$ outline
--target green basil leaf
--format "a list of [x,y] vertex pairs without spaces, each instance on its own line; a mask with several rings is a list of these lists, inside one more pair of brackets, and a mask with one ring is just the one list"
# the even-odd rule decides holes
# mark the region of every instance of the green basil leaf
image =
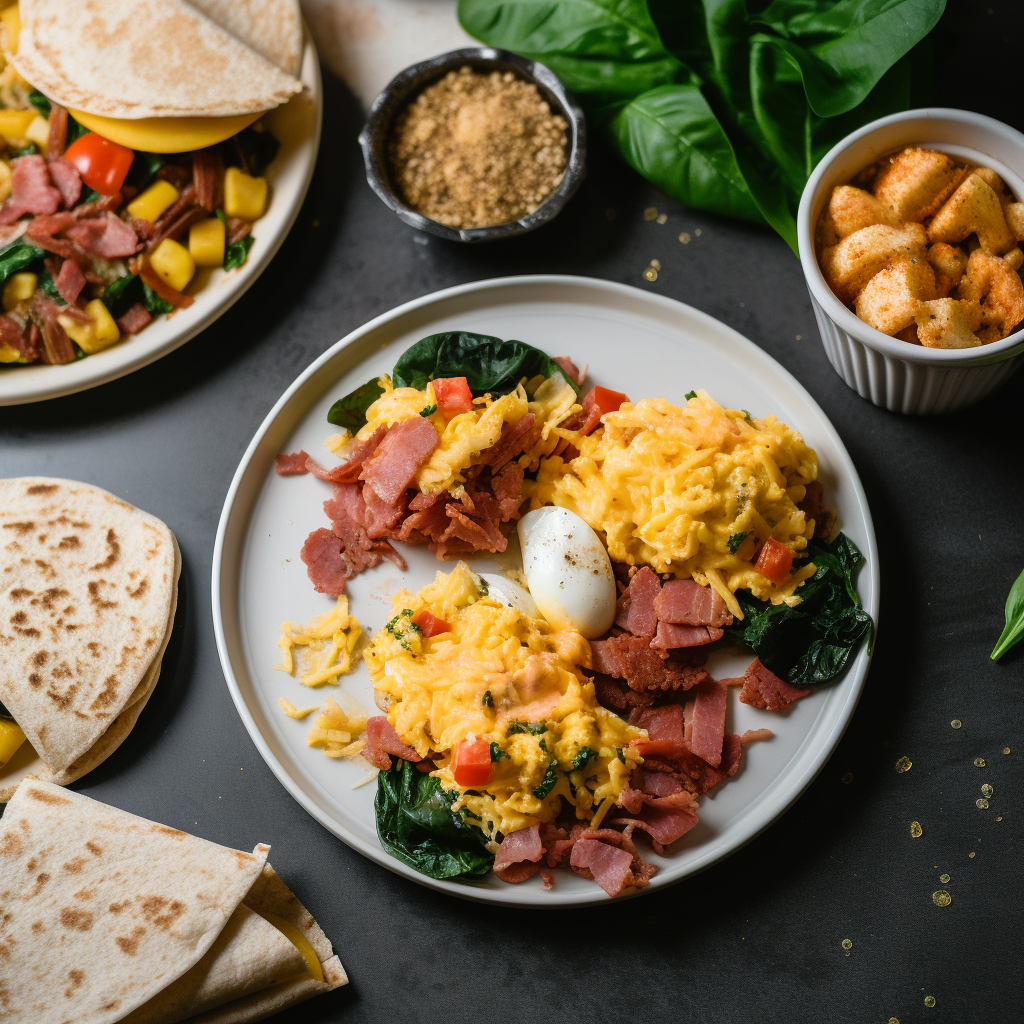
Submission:
[[383,389],[379,383],[379,378],[374,378],[333,404],[328,413],[327,418],[329,422],[355,433],[366,424],[366,411],[383,393]]
[[530,379],[537,376],[550,377],[557,372],[563,375],[578,395],[578,387],[547,354],[523,342],[464,332],[448,332],[425,337],[405,352],[395,365],[392,375],[394,387],[413,387],[423,391],[429,381],[439,378],[465,377],[474,394],[504,395],[514,390],[523,378]]
[[1009,593],[1005,607],[1005,627],[996,644],[990,656],[992,660],[997,660],[1024,637],[1024,572],[1022,572],[1013,585]]
[[31,105],[38,111],[41,116],[48,118],[52,108],[51,102],[43,93],[36,89],[32,89],[28,98]]
[[375,807],[377,831],[381,844],[388,853],[422,873],[437,879],[457,877],[481,877],[491,871],[493,856],[485,849],[486,837],[479,829],[467,823],[462,816],[451,809],[454,797],[443,789],[437,779],[419,771],[409,761],[399,760],[397,765],[379,773]]
[[47,255],[46,251],[21,239],[17,239],[0,250],[0,287],[14,274],[26,270],[34,264],[41,262]]
[[231,270],[243,265],[246,261],[254,239],[250,233],[226,247],[222,268],[226,271]]
[[739,168],[730,142],[699,88],[689,84],[675,84],[652,90],[633,100],[615,116],[610,126],[613,137],[628,164],[668,194],[687,205],[760,223],[765,222]]
[[175,307],[170,303],[163,299],[144,282],[142,282],[142,287],[143,295],[142,300],[143,304],[150,313],[155,316],[172,312]]
[[550,762],[540,785],[533,790],[535,798],[543,800],[550,794],[557,784],[558,780],[557,761],[553,759]]

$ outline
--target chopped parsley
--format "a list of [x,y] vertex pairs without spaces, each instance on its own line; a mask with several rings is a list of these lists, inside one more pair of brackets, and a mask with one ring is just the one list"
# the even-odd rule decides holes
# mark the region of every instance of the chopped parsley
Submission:
[[598,751],[583,745],[578,751],[572,763],[572,770],[577,771],[583,769],[593,760],[598,757]]
[[509,756],[506,752],[502,750],[496,742],[490,742],[490,759],[492,763],[498,763],[503,758],[508,758]]
[[739,532],[730,536],[727,545],[731,554],[735,555],[738,549],[745,539],[749,536],[749,532]]
[[616,748],[617,758],[624,764],[626,763],[622,748]]
[[493,698],[490,690],[486,690],[482,698],[482,706],[493,708],[494,704]]
[[489,593],[489,584],[487,580],[480,576],[477,576],[477,588],[482,597],[486,597]]
[[685,398],[688,402],[691,398],[692,399],[697,397],[697,393],[694,389],[685,394]]
[[226,247],[223,262],[223,270],[229,271],[243,265],[246,261],[254,239],[250,233]]
[[750,411],[745,410],[741,410],[744,416],[745,420],[749,423],[752,419]]
[[557,764],[557,760],[552,760],[549,765],[540,785],[534,789],[534,796],[540,799],[545,799],[552,791],[558,782]]
[[506,735],[512,735],[522,733],[526,733],[532,735],[541,735],[547,731],[546,722],[530,723],[518,720],[514,720],[509,725],[506,731]]
[[438,407],[436,404],[432,404],[425,407],[420,411],[419,415],[422,417],[428,417],[432,415],[437,412]]

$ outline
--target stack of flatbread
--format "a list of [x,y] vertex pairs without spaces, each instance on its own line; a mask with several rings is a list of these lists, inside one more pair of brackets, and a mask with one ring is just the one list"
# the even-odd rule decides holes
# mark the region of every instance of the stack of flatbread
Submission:
[[229,849],[31,778],[20,785],[0,822],[0,883],[4,912],[0,928],[0,1018],[37,1024],[177,1024],[248,1024],[348,982],[341,963],[313,918],[266,862],[269,847],[259,844],[252,854]]
[[25,79],[51,99],[74,111],[122,120],[158,117],[219,117],[258,113],[278,106],[301,90],[302,26],[297,0],[24,0],[20,0],[21,29],[15,51],[8,39],[4,54]]
[[63,786],[83,776],[112,754],[132,729],[156,685],[175,613],[180,556],[173,534],[163,522],[96,487],[67,480],[31,477],[0,480],[0,703],[28,739],[0,770],[0,802],[6,801],[27,773]]

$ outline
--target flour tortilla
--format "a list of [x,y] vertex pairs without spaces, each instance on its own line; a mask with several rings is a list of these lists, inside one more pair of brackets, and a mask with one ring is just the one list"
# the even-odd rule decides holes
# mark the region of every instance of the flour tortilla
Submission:
[[24,78],[50,98],[64,106],[97,115],[126,119],[254,114],[279,106],[303,88],[299,81],[183,0],[20,0],[21,26],[17,54],[11,54],[5,44],[4,54]]
[[[6,996],[0,1014],[43,1024],[106,1024],[115,1020],[128,1024],[248,1024],[348,981],[328,939],[306,909],[265,861],[268,846],[258,846],[252,855],[227,849],[30,778],[20,786],[0,822],[0,886],[8,916],[0,943],[0,989]],[[264,914],[281,918],[304,934],[320,962],[325,981],[314,981],[300,951]]]
[[259,844],[252,854],[231,850],[136,816],[50,784],[28,779],[17,790],[0,822],[0,891],[4,891],[4,929],[0,945],[0,990],[5,992],[4,1015],[35,1024],[113,1024],[156,995],[200,961],[218,937],[261,873],[269,847]]
[[[54,777],[77,765],[78,777],[100,761],[85,757],[123,712],[152,691],[173,619],[180,558],[172,533],[161,521],[94,486],[65,480],[35,477],[0,480],[0,697]],[[105,757],[116,748],[107,742]]]
[[289,75],[298,76],[301,66],[303,47],[303,32],[298,0],[187,0],[188,3]]

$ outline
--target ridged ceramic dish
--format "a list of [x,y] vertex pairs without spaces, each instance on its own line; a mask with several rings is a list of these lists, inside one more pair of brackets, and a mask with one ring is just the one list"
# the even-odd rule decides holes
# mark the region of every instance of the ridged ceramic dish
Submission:
[[1024,135],[999,121],[974,113],[946,108],[928,108],[904,112],[871,122],[836,145],[816,167],[803,191],[797,220],[801,262],[826,354],[839,375],[856,392],[880,407],[907,414],[937,414],[965,408],[991,393],[1019,367],[1024,356],[1024,328],[1002,340],[971,349],[952,350],[923,348],[885,335],[860,320],[829,288],[817,263],[814,247],[814,226],[834,187],[848,183],[860,170],[886,154],[910,145],[934,148],[958,158],[993,168],[1018,198],[1024,198]]

